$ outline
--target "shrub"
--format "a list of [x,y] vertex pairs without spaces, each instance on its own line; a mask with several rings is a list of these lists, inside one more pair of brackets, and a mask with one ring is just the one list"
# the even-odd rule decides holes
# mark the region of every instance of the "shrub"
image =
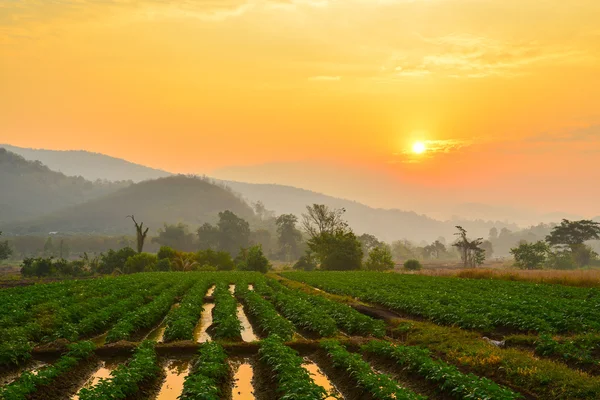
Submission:
[[406,270],[420,270],[422,269],[422,265],[421,264],[418,260],[414,259],[408,259],[403,265]]
[[235,264],[231,256],[228,252],[220,251],[215,251],[211,249],[207,249],[198,251],[195,255],[195,259],[198,264],[202,266],[206,266],[206,265],[215,267],[215,270],[224,271],[230,271],[235,269]]
[[251,271],[255,271],[263,273],[267,272],[271,266],[268,260],[264,255],[261,245],[256,245],[249,248],[246,253],[244,259],[240,263],[238,267],[240,270]]
[[171,271],[171,262],[168,258],[164,258],[160,259],[159,257],[159,259],[154,266],[154,270],[157,271],[162,271],[166,272],[167,271]]
[[130,257],[125,261],[124,272],[129,274],[132,273],[154,271],[154,268],[157,261],[157,256],[152,254],[146,253],[140,253]]
[[158,259],[161,260],[166,259],[170,261],[175,259],[176,255],[176,251],[172,248],[168,246],[161,246],[157,254]]
[[111,274],[117,269],[123,270],[125,264],[129,257],[135,256],[138,253],[130,247],[125,247],[117,251],[110,249],[107,253],[100,256],[100,261],[98,269],[98,272],[102,274]]
[[294,264],[292,268],[295,270],[313,271],[318,267],[317,262],[315,258],[311,252],[307,252],[305,255],[301,256],[299,260]]

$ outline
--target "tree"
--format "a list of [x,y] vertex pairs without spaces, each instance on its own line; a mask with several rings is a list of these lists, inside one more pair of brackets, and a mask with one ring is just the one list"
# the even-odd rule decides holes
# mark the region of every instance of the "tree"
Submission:
[[[111,249],[105,254],[101,254],[99,260],[97,269],[99,273],[104,274],[112,274],[116,269],[124,273],[124,267],[127,260],[131,257],[137,254],[135,250],[130,247],[125,247],[121,249],[116,251]],[[87,259],[87,254],[85,256]]]
[[135,225],[136,230],[137,244],[137,251],[138,253],[142,253],[144,244],[149,228],[143,229],[143,222],[140,224],[138,224],[134,217],[134,215],[129,215],[128,218],[131,218]]
[[250,228],[249,223],[232,212],[228,210],[219,213],[219,221],[217,225],[219,232],[218,238],[219,250],[228,252],[232,255],[237,254],[240,248],[248,247],[250,236]]
[[361,243],[362,248],[365,255],[369,254],[373,249],[380,247],[384,245],[385,244],[381,242],[373,235],[365,233],[361,235],[357,238]]
[[460,252],[464,267],[476,267],[482,264],[485,260],[485,250],[480,247],[484,241],[481,237],[471,241],[467,236],[466,230],[460,226],[456,226],[458,232],[454,234],[460,238],[451,246],[456,247]]
[[270,265],[269,260],[264,256],[261,245],[254,245],[249,248],[245,254],[245,258],[240,264],[240,269],[247,271],[255,271],[259,272],[264,273],[268,272]]
[[481,248],[484,252],[484,255],[485,259],[489,259],[492,258],[494,252],[492,242],[488,240],[486,240],[481,243]]
[[515,260],[515,266],[522,269],[532,270],[535,269],[541,269],[548,259],[550,249],[547,243],[543,241],[539,241],[531,244],[527,243],[521,243],[518,247],[510,249],[510,252],[513,256]]
[[219,246],[219,228],[208,223],[205,223],[198,229],[197,234],[199,241],[199,249],[208,249],[217,250]]
[[368,270],[381,271],[389,270],[394,268],[395,264],[392,258],[392,254],[387,246],[380,246],[372,249],[369,253],[368,259],[365,264],[365,268]]
[[[9,258],[12,254],[13,253],[8,241],[2,241],[4,242],[0,242],[0,262]],[[0,236],[2,235],[2,231],[0,231]]]
[[171,262],[171,268],[176,271],[187,272],[196,269],[199,265],[195,258],[195,254],[191,253],[177,253],[176,257]]
[[337,232],[348,232],[348,224],[342,219],[345,209],[331,209],[327,206],[322,204],[314,204],[311,206],[307,206],[307,212],[302,215],[302,220],[301,225],[311,239],[321,235],[325,233],[330,234],[334,234]]
[[158,260],[167,259],[171,261],[175,259],[177,255],[177,252],[172,248],[168,246],[161,246],[158,252],[157,253]]
[[361,244],[357,239],[353,232],[341,232],[339,231],[333,234],[324,233],[318,238],[309,241],[309,248],[316,253],[321,261],[320,269],[327,270],[357,270],[361,269],[363,254]]
[[170,225],[164,224],[163,228],[159,229],[158,236],[152,239],[152,242],[164,246],[168,246],[174,249],[182,251],[191,251],[195,250],[194,235],[189,232],[189,227],[181,222],[176,225]]
[[489,232],[489,240],[492,241],[497,240],[498,238],[498,230],[496,227],[492,227]]
[[277,232],[280,255],[287,261],[298,258],[300,244],[302,240],[302,233],[295,227],[298,219],[294,214],[283,214],[276,219]]
[[[589,220],[571,221],[563,219],[560,225],[555,226],[546,238],[546,242],[551,246],[556,247],[559,252],[564,253],[561,258],[565,258],[569,252],[570,256],[575,265],[581,267],[589,264],[597,255],[589,246],[585,245],[586,241],[600,239],[600,223]],[[560,263],[564,263],[563,259]]]
[[409,240],[403,239],[405,240],[400,240],[392,242],[392,254],[395,260],[399,261],[403,261],[412,258],[416,257],[416,250],[413,244]]
[[48,237],[44,245],[43,252],[43,253],[45,257],[54,257],[55,255],[55,251],[53,243],[52,237]]
[[59,251],[58,255],[60,259],[64,259],[69,257],[70,251],[70,249],[68,245],[64,240],[65,239],[61,239],[59,245]]
[[426,257],[436,259],[440,259],[443,255],[447,253],[447,251],[446,247],[443,243],[438,240],[436,240],[436,241],[429,245],[424,247],[423,251]]

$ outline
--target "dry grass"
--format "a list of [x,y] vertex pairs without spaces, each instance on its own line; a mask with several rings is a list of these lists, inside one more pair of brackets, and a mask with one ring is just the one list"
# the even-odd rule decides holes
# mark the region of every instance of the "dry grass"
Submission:
[[479,279],[494,279],[514,281],[523,281],[539,283],[556,284],[580,287],[600,287],[600,269],[586,270],[570,270],[566,271],[562,270],[507,270],[482,268],[484,269],[425,269],[417,273],[432,276],[455,276],[460,278]]

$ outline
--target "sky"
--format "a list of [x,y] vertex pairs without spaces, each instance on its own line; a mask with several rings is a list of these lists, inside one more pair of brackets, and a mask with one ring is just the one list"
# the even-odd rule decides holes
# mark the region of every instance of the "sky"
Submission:
[[[565,211],[592,217],[599,214],[600,176],[600,3],[596,0],[206,0],[0,0],[0,142],[26,147],[96,151],[173,172],[203,173],[223,178],[296,185],[362,201],[375,206],[411,209],[434,214],[465,203],[482,203],[539,212]],[[417,141],[423,144],[426,151],[418,155],[411,150]]]

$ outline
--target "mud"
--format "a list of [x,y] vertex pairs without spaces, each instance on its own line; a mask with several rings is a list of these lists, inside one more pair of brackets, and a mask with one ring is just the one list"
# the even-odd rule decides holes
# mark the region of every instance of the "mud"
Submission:
[[201,343],[212,340],[208,332],[208,330],[212,324],[213,319],[212,317],[212,313],[215,306],[213,303],[204,304],[203,309],[200,320],[194,332],[194,339],[197,343]]
[[234,359],[229,362],[233,373],[231,396],[231,400],[255,400],[253,383],[254,377],[254,368],[250,361],[250,358],[246,358],[242,359]]
[[181,394],[183,390],[185,379],[190,371],[190,359],[173,359],[165,361],[164,372],[165,378],[162,383],[160,390],[155,400],[176,400]]

